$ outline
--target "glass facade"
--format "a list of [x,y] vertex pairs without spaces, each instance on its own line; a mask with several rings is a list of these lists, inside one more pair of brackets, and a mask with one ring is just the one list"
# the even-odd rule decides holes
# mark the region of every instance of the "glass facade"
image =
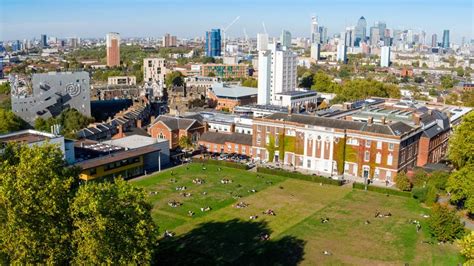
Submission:
[[212,57],[221,56],[221,34],[220,29],[212,29],[211,31],[207,31],[206,34],[206,44],[205,42],[206,48],[206,56]]
[[449,49],[450,41],[449,34],[449,30],[444,30],[443,33],[443,38],[442,47],[447,49],[448,47]]

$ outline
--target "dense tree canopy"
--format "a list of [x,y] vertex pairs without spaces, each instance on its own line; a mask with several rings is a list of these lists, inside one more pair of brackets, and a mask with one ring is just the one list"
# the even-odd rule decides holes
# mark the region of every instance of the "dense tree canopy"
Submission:
[[15,115],[12,111],[0,108],[0,133],[5,133],[13,131],[17,131],[23,129],[27,127],[27,123],[19,117]]
[[428,225],[430,230],[431,235],[435,237],[438,241],[443,242],[451,242],[456,239],[461,238],[464,234],[464,228],[460,221],[459,217],[457,215],[455,210],[450,210],[447,206],[437,204],[433,207],[431,215],[428,221]]
[[319,92],[326,92],[333,93],[337,92],[340,88],[340,85],[334,82],[332,78],[328,75],[321,71],[318,71],[313,77],[312,84],[313,84],[311,88]]
[[80,187],[71,206],[71,213],[74,229],[72,239],[73,248],[76,252],[74,260],[78,265],[83,264],[95,265],[102,264],[122,265],[131,264],[146,264],[150,262],[157,237],[155,226],[150,214],[152,206],[146,201],[144,192],[121,179],[116,179],[114,184],[107,182],[86,184]]
[[449,178],[447,185],[447,189],[451,194],[451,202],[464,207],[471,213],[474,214],[474,164],[471,163],[452,173]]
[[61,126],[61,134],[67,137],[71,138],[75,138],[75,132],[79,130],[88,126],[89,124],[94,122],[94,119],[89,117],[85,116],[81,113],[75,109],[71,108],[72,109],[67,109],[62,112],[58,117],[45,120],[41,118],[36,119],[35,124],[35,129],[42,131],[47,131],[48,133],[51,129],[51,126],[58,124]]
[[0,174],[0,250],[8,255],[8,260],[14,264],[35,264],[39,263],[56,264],[61,264],[67,261],[70,256],[69,240],[70,236],[70,224],[68,214],[68,204],[73,196],[73,186],[76,174],[73,170],[64,167],[63,155],[59,149],[52,145],[46,145],[41,147],[35,146],[31,148],[24,146],[8,146],[1,159]]
[[336,90],[337,97],[334,100],[335,102],[352,101],[352,100],[365,99],[372,96],[379,97],[400,98],[400,91],[397,85],[391,84],[386,84],[378,81],[372,80],[358,79],[356,80],[349,80],[344,83],[343,86]]
[[165,83],[168,88],[175,86],[183,86],[184,84],[184,78],[183,74],[179,71],[174,71],[165,76]]
[[448,157],[456,167],[460,168],[465,165],[474,163],[474,112],[471,112],[464,117],[463,118],[461,124],[454,128],[454,132],[449,141]]

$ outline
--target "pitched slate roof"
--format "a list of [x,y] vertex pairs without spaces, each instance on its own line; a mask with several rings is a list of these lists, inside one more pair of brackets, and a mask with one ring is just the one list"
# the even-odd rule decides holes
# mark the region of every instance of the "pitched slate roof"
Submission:
[[369,124],[365,122],[361,122],[341,120],[332,118],[328,118],[305,115],[298,114],[276,113],[266,117],[266,119],[270,119],[274,120],[291,122],[303,124],[331,128],[344,129],[357,130],[367,132],[389,135],[400,136],[412,130],[414,128],[402,122],[398,122],[391,124]]
[[206,132],[201,135],[200,140],[201,141],[212,143],[221,144],[225,144],[226,142],[252,146],[252,135],[239,133],[226,133],[210,132]]
[[157,117],[153,123],[154,124],[155,124],[161,121],[163,123],[169,128],[172,130],[185,129],[183,130],[199,127],[203,126],[202,125],[198,120],[190,118],[176,117],[162,115],[158,117]]

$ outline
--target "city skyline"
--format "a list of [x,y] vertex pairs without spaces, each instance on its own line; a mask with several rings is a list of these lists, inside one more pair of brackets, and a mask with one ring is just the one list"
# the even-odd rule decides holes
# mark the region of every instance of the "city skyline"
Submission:
[[2,0],[0,27],[0,40],[4,41],[8,40],[37,38],[44,33],[49,36],[66,37],[75,36],[83,38],[92,37],[104,37],[107,32],[116,31],[125,37],[161,37],[167,32],[182,38],[203,37],[207,29],[224,27],[237,16],[241,16],[240,20],[228,30],[228,37],[242,37],[244,28],[253,39],[258,32],[263,32],[262,22],[265,22],[269,35],[278,37],[283,29],[290,31],[294,37],[310,37],[311,16],[316,15],[320,26],[326,26],[331,36],[344,30],[346,26],[355,26],[361,15],[367,19],[368,28],[378,21],[386,22],[387,28],[425,30],[428,37],[435,33],[440,37],[445,29],[450,30],[451,42],[460,43],[463,36],[468,40],[473,38],[473,28],[472,1],[456,0],[448,3],[439,0],[427,2],[422,0],[382,3],[372,0],[360,0],[356,1],[336,0],[331,2],[300,0],[289,3],[280,0],[274,1],[265,0],[254,3],[248,0],[236,1],[225,1],[205,0],[198,3],[186,0],[143,0],[130,2],[124,0],[95,2],[90,0],[70,1],[47,0],[40,3],[30,0],[20,1]]

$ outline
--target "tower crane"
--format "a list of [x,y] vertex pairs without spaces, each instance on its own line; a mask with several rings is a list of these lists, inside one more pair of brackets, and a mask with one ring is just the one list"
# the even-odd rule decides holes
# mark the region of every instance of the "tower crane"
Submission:
[[223,39],[224,39],[223,43],[224,49],[224,57],[226,54],[226,33],[228,29],[240,19],[240,16],[237,16],[229,25],[222,29],[223,35]]

